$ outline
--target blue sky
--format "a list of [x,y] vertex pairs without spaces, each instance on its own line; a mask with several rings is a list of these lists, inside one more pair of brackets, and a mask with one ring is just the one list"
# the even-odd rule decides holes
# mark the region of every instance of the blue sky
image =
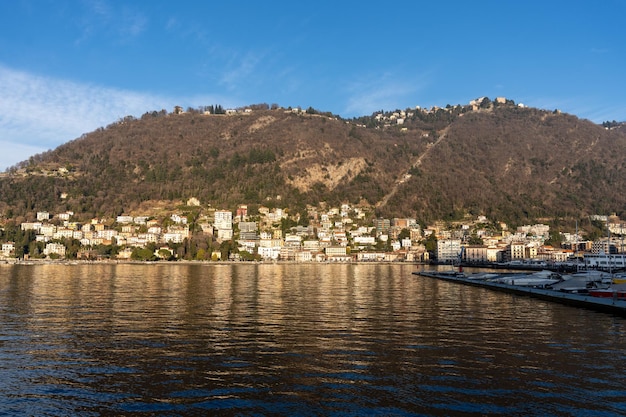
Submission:
[[129,115],[140,116],[147,111],[216,104],[232,107],[263,103],[317,108],[347,117],[370,115],[373,111],[462,104],[481,96],[503,96],[533,107],[561,110],[599,123],[606,120],[626,120],[626,30],[622,29],[626,13],[626,1],[505,1],[342,1],[214,1],[17,0],[0,2],[0,149],[0,170]]

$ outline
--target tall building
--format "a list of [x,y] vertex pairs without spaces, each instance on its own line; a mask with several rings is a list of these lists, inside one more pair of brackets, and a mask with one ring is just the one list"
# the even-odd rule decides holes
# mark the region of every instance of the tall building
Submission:
[[223,230],[232,229],[232,212],[223,210],[216,210],[214,216],[214,227],[219,230]]
[[438,263],[452,263],[456,262],[460,259],[461,253],[461,240],[457,239],[442,239],[437,241],[437,247],[436,254]]
[[218,210],[214,214],[214,227],[217,231],[215,234],[219,240],[227,240],[232,239],[233,235],[232,224],[232,211]]
[[258,239],[257,231],[258,229],[256,222],[242,222],[244,221],[238,223],[240,234],[240,239],[245,240],[254,240]]
[[388,233],[391,226],[390,224],[390,220],[381,218],[379,219],[374,219],[374,226],[376,229],[377,234],[386,234]]

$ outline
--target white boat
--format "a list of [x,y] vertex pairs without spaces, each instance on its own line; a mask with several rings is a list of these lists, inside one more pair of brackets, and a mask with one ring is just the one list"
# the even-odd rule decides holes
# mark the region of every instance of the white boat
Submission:
[[534,287],[546,287],[560,282],[562,279],[560,275],[554,272],[546,270],[544,270],[530,274],[522,274],[503,277],[492,280],[495,282],[511,285]]
[[550,288],[556,291],[559,291],[573,293],[587,293],[590,287],[592,289],[594,281],[590,281],[588,277],[581,276],[577,277],[572,277],[568,279],[563,280],[554,284],[550,285]]
[[577,279],[581,280],[585,280],[588,282],[604,283],[609,284],[612,282],[612,274],[606,272],[594,270],[588,271],[583,271],[570,274],[565,274],[561,276],[565,280]]
[[492,280],[501,276],[501,274],[495,273],[481,272],[479,273],[474,273],[466,276],[466,279],[471,280]]
[[600,253],[598,254],[584,254],[584,262],[587,268],[601,269],[606,270],[617,269],[622,268],[626,268],[626,254],[612,254]]

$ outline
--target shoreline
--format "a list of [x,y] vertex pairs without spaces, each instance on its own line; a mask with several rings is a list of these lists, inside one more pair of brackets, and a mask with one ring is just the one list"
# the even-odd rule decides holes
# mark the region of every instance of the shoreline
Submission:
[[97,264],[110,265],[126,264],[133,265],[234,265],[274,265],[283,264],[306,265],[373,265],[377,264],[392,265],[431,266],[430,264],[402,261],[351,261],[347,262],[341,261],[330,261],[318,262],[316,261],[302,262],[286,260],[266,261],[232,261],[188,260],[166,261],[145,261],[123,260],[60,260],[40,259],[18,260],[5,259],[0,261],[0,265],[20,265],[24,266],[41,265],[64,265],[68,266],[77,265],[99,265]]

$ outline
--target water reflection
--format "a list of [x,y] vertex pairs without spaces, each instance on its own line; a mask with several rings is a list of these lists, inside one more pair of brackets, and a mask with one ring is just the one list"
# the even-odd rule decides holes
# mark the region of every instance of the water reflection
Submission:
[[414,276],[410,265],[187,264],[99,265],[1,266],[0,275],[0,392],[10,393],[0,404],[8,414],[182,414],[195,414],[404,415],[497,414],[530,415],[560,414],[574,415],[618,415],[626,413],[626,380],[621,371],[626,354],[624,319],[533,299]]

